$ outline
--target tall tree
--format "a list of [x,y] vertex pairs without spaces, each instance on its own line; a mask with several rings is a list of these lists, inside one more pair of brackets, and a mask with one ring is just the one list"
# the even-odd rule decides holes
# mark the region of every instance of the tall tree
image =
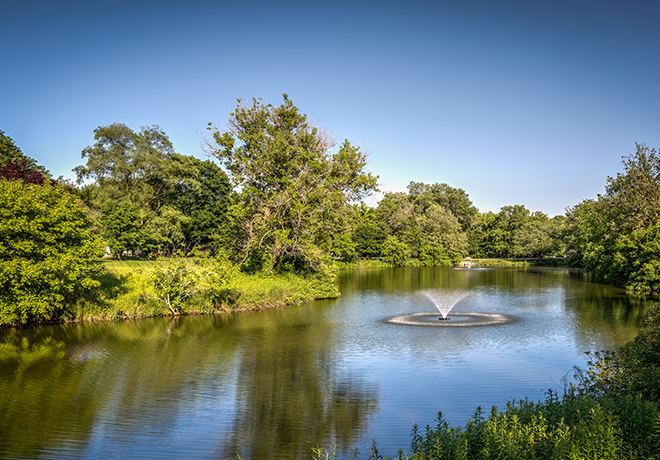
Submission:
[[568,210],[566,242],[572,262],[595,274],[596,280],[621,285],[640,291],[660,291],[660,245],[657,238],[660,233],[660,159],[656,150],[636,143],[636,152],[623,158],[624,172],[607,178],[606,193],[593,200],[586,200]]
[[467,250],[467,234],[463,230],[459,221],[449,208],[441,205],[436,198],[443,196],[440,192],[435,198],[432,192],[435,186],[412,182],[409,187],[410,193],[392,193],[386,194],[379,204],[377,211],[381,221],[387,225],[390,234],[396,236],[398,240],[406,243],[411,256],[419,259],[425,265],[446,265],[462,258]]
[[283,104],[275,108],[256,99],[248,106],[239,101],[237,108],[229,117],[229,125],[227,131],[209,126],[214,139],[208,143],[208,153],[219,159],[225,167],[236,192],[229,210],[229,217],[241,262],[251,262],[254,268],[270,271],[287,261],[295,266],[317,268],[324,253],[318,244],[317,237],[325,221],[343,205],[352,200],[357,200],[376,189],[377,178],[365,171],[366,155],[346,141],[333,153],[334,143],[324,132],[311,125],[285,93]]
[[450,186],[444,183],[429,185],[422,183],[410,182],[408,189],[412,202],[425,209],[434,204],[439,206],[456,217],[461,225],[463,231],[468,232],[477,221],[478,211],[471,201],[468,194],[462,189],[458,189]]
[[[84,179],[92,179],[96,182],[82,193],[87,196],[90,205],[102,211],[102,221],[112,249],[119,256],[123,250],[150,248],[155,249],[173,241],[163,231],[163,216],[171,217],[166,224],[178,225],[186,219],[174,208],[166,210],[169,198],[174,191],[181,172],[181,161],[174,161],[177,155],[168,137],[158,126],[144,127],[137,133],[124,124],[116,123],[108,126],[97,128],[94,132],[95,144],[84,149],[81,156],[87,160],[86,165],[74,168],[80,184]],[[173,230],[169,233],[181,236],[175,244],[182,243],[182,232]]]
[[616,177],[608,177],[607,182],[605,200],[611,201],[611,209],[616,214],[611,217],[616,220],[618,230],[622,232],[628,232],[652,225],[660,221],[660,157],[656,149],[652,149],[643,144],[636,144],[636,152],[623,158],[624,173],[617,173]]
[[208,245],[215,244],[220,237],[221,229],[225,227],[227,209],[230,199],[231,185],[224,171],[214,163],[209,160],[203,161],[191,156],[175,155],[175,160],[181,163],[180,172],[171,201],[171,206],[182,212],[187,219],[181,227],[188,247],[193,247],[197,245]]

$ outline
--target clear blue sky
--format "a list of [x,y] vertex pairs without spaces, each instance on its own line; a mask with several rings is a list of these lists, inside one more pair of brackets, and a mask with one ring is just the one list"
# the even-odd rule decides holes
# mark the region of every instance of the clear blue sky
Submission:
[[57,176],[73,177],[71,169],[81,163],[80,150],[93,143],[93,129],[119,121],[136,130],[145,125],[160,124],[179,152],[204,157],[201,144],[208,121],[223,127],[238,98],[259,98],[278,105],[284,92],[313,121],[330,131],[339,143],[345,138],[370,153],[369,171],[379,176],[383,191],[404,191],[409,182],[444,183],[465,190],[481,211],[498,211],[502,206],[518,204],[553,215],[564,213],[564,208],[603,192],[607,176],[622,170],[621,157],[635,151],[635,141],[660,148],[660,3],[656,1],[407,1],[339,2],[109,1],[59,1],[3,0],[1,9],[0,48],[3,65],[0,74],[0,126],[24,151]]

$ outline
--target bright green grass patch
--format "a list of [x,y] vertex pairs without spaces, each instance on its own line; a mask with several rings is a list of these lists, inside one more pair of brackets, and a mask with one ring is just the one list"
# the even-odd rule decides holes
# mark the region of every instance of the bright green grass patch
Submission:
[[341,270],[352,270],[356,269],[377,268],[383,268],[392,267],[392,265],[388,263],[381,259],[359,259],[352,262],[337,261],[337,267]]
[[[194,314],[256,309],[298,304],[320,298],[339,296],[335,280],[336,271],[329,270],[313,276],[306,277],[290,273],[280,274],[246,274],[234,270],[231,281],[219,288],[213,285],[214,279],[208,274],[213,271],[209,259],[184,259],[185,270],[195,276],[197,285],[196,292],[184,300],[175,314]],[[139,318],[172,314],[167,305],[161,302],[153,281],[153,274],[160,263],[154,260],[125,260],[121,261],[104,259],[96,262],[106,269],[104,274],[95,278],[101,283],[99,287],[78,293],[77,299],[71,301],[63,316],[64,321],[91,320],[109,320],[121,318]]]
[[222,303],[222,307],[226,309],[256,309],[268,307],[303,303],[314,299],[312,289],[308,280],[300,276],[292,274],[267,275],[263,274],[248,275],[240,272],[235,281],[234,285],[230,290],[227,301]]

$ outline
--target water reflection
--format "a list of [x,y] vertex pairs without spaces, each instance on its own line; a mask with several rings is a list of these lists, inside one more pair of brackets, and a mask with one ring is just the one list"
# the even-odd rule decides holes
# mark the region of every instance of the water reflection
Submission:
[[[245,315],[239,321],[242,327],[255,331],[254,336],[243,344],[239,366],[240,383],[237,389],[236,400],[238,408],[228,438],[223,440],[222,457],[229,458],[239,452],[244,458],[309,458],[312,447],[336,442],[340,451],[346,451],[363,432],[369,415],[378,409],[376,393],[364,379],[340,369],[335,361],[327,356],[327,350],[333,348],[333,328],[315,318],[314,308],[308,307],[287,311],[287,315],[282,311]],[[288,316],[286,321],[263,321],[267,316]]]
[[[618,347],[634,336],[648,303],[628,297],[618,288],[588,283],[581,275],[568,271],[498,269],[486,270],[419,269],[358,270],[341,274],[342,298],[282,309],[240,314],[65,325],[0,331],[0,451],[6,458],[101,458],[117,456],[132,458],[236,458],[309,458],[312,446],[338,444],[340,458],[347,458],[350,450],[376,438],[386,456],[408,445],[411,423],[431,424],[439,409],[453,425],[463,424],[477,406],[501,405],[513,397],[539,397],[575,364],[584,365],[584,351]],[[472,294],[458,302],[451,313],[476,312],[508,315],[515,322],[479,328],[442,328],[388,324],[382,319],[407,313],[438,312],[432,302],[419,293],[426,289],[469,290]]]

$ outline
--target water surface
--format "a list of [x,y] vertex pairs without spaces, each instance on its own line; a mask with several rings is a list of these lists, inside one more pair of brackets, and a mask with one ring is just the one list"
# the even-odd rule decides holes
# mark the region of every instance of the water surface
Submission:
[[[616,287],[589,283],[580,275],[562,270],[525,270],[513,269],[467,270],[423,268],[349,271],[340,275],[342,298],[273,310],[220,315],[40,327],[32,329],[0,331],[0,452],[3,458],[237,458],[310,458],[312,446],[337,444],[340,459],[357,447],[366,459],[366,443],[376,438],[381,453],[390,456],[408,447],[412,424],[433,424],[439,410],[452,426],[463,425],[478,405],[487,410],[514,398],[540,399],[546,389],[561,390],[560,380],[574,365],[585,366],[587,351],[617,348],[636,335],[646,304],[632,299]],[[432,301],[421,293],[428,290],[467,289],[471,295],[459,301],[450,314],[476,312],[507,315],[513,321],[492,326],[451,328],[396,325],[385,321],[395,315],[436,311]]]

